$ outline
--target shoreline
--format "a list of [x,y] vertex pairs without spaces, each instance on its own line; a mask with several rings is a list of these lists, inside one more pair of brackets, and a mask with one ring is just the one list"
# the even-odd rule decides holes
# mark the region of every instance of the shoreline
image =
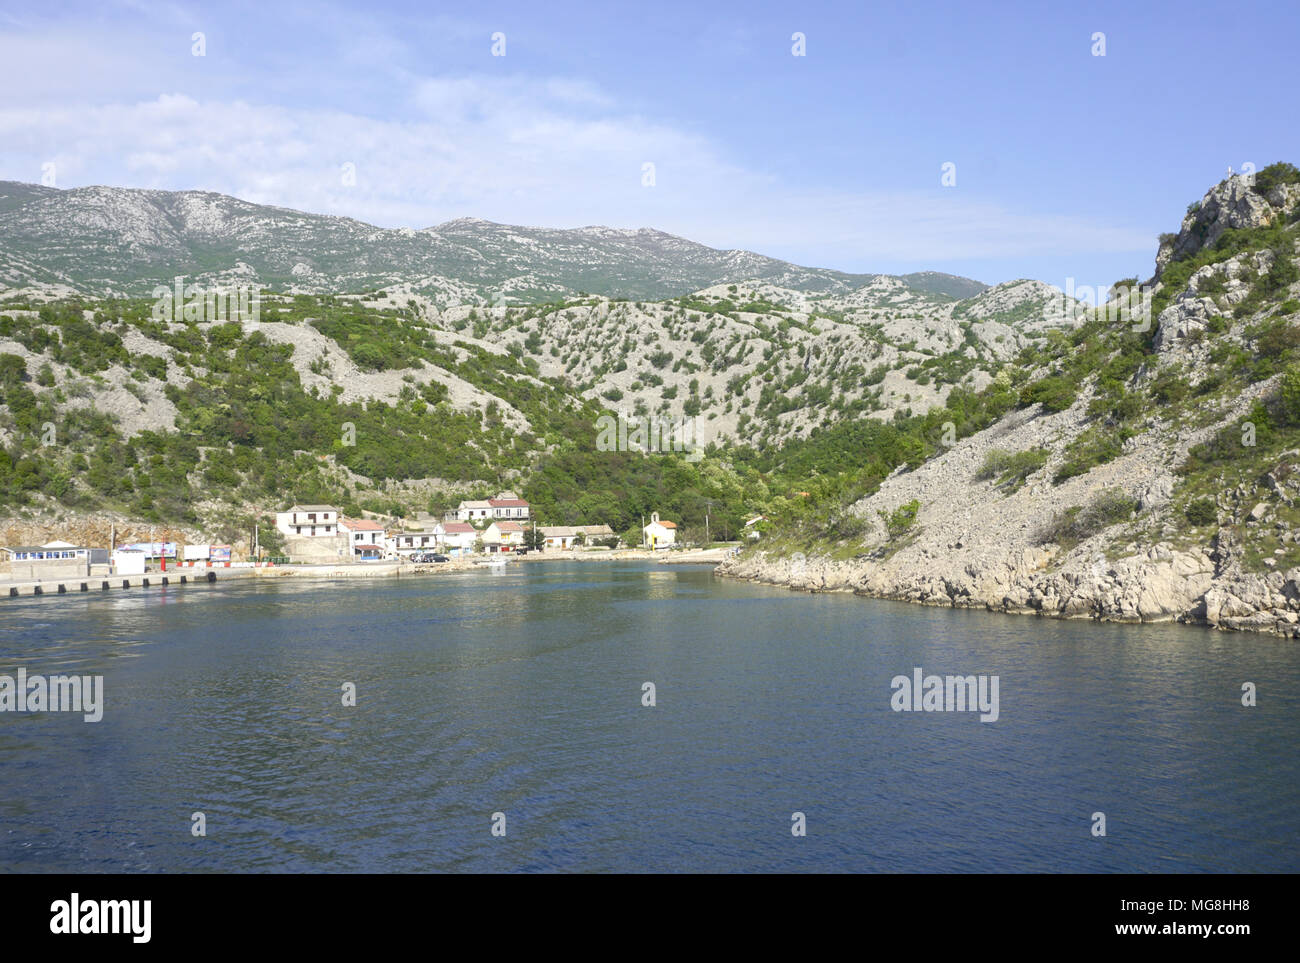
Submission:
[[[1300,638],[1299,596],[1288,590],[1293,581],[1290,573],[1272,573],[1280,585],[1269,585],[1259,578],[1181,578],[1180,585],[1161,586],[1159,607],[1116,607],[1114,587],[1135,584],[1144,591],[1151,589],[1140,576],[1149,574],[1142,570],[1114,579],[1115,586],[1098,580],[1075,580],[1072,593],[1043,591],[1056,585],[1048,573],[1042,581],[1021,578],[1000,586],[1000,598],[981,592],[962,591],[942,579],[911,571],[891,581],[862,563],[805,560],[761,554],[727,560],[714,570],[718,577],[752,582],[810,594],[833,593],[934,607],[1074,621],[1135,625],[1174,624],[1233,632],[1251,632],[1286,639]],[[1269,605],[1257,603],[1256,596],[1269,589],[1280,597]]]
[[[436,575],[488,568],[483,563],[494,557],[477,555],[441,563],[377,562],[265,566],[261,567],[241,566],[226,568],[173,568],[166,571],[152,570],[141,575],[85,575],[22,581],[0,580],[0,599],[89,594],[113,590],[147,589],[254,579],[279,579],[284,578],[330,580],[344,578],[393,578]],[[730,550],[724,548],[653,553],[648,550],[574,551],[570,550],[534,553],[509,558],[507,565],[565,561],[599,562],[640,561],[662,564],[718,564],[726,558]]]

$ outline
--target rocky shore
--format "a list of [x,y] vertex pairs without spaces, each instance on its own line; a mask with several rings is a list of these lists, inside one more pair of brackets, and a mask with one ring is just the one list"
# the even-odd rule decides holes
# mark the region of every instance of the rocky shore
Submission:
[[1237,572],[1230,561],[1224,566],[1218,552],[1177,552],[1158,545],[1145,553],[1111,563],[1071,564],[1057,571],[1047,571],[1051,552],[1026,548],[996,562],[935,570],[904,570],[867,561],[829,561],[754,551],[718,566],[717,574],[812,592],[848,592],[869,597],[1014,614],[1119,622],[1177,622],[1233,630],[1263,632],[1292,638],[1300,637],[1300,568],[1260,575]]

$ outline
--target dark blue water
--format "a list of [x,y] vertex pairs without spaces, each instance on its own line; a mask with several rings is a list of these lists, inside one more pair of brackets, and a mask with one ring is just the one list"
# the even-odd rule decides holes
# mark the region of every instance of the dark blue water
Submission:
[[[1300,647],[1278,639],[1171,626],[1124,627],[925,608],[842,596],[812,596],[715,579],[708,569],[622,564],[549,563],[428,578],[206,585],[0,601],[0,672],[103,674],[107,693],[103,722],[86,724],[79,715],[0,713],[0,868],[9,871],[1259,871],[1300,870]],[[1000,720],[982,724],[975,714],[892,712],[890,679],[917,666],[928,672],[1000,676]],[[1258,707],[1240,706],[1241,683],[1258,684]],[[807,837],[790,835],[792,812],[806,813]],[[1091,836],[1091,814],[1105,812],[1108,836]],[[191,813],[206,814],[207,837],[191,836]],[[358,706],[341,705],[342,683],[357,684]],[[656,683],[657,706],[640,705],[644,681]],[[506,836],[491,836],[492,813],[506,813]]]

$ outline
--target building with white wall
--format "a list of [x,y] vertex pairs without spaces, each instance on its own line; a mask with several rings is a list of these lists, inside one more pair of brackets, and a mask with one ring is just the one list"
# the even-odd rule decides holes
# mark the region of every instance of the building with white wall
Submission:
[[370,520],[341,517],[339,523],[340,532],[347,538],[353,556],[361,558],[381,558],[385,553],[387,545],[385,530],[382,525]]
[[276,513],[276,528],[284,535],[290,537],[336,537],[339,533],[339,513],[334,507],[323,505],[296,505],[286,511]]
[[651,522],[643,528],[644,544],[653,549],[661,549],[671,547],[675,542],[677,527],[676,523],[669,521],[661,521],[658,513],[654,512],[651,517]]

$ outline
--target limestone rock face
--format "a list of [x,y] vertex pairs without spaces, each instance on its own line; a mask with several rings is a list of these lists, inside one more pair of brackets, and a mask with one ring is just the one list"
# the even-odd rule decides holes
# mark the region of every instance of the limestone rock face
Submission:
[[1300,196],[1294,185],[1283,185],[1269,193],[1276,203],[1256,192],[1245,175],[1233,175],[1214,186],[1184,218],[1179,232],[1171,238],[1162,241],[1157,257],[1157,281],[1170,261],[1185,259],[1205,248],[1214,245],[1226,230],[1267,226],[1275,217],[1292,209]]

